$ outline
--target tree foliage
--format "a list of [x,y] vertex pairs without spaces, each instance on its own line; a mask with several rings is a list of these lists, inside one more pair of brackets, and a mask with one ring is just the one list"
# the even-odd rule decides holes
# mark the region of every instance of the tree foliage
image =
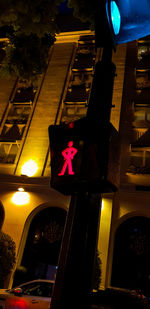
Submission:
[[91,29],[94,29],[95,10],[96,4],[96,0],[91,0],[93,1],[87,0],[68,0],[68,6],[74,9],[74,16],[78,18],[83,22],[88,22],[90,25]]
[[46,33],[43,37],[39,37],[35,34],[26,35],[22,34],[23,35],[11,36],[10,41],[6,49],[6,57],[5,57],[0,71],[3,76],[11,76],[15,75],[25,80],[33,80],[39,75],[45,71],[47,66],[48,58],[49,47],[53,44],[54,38]]
[[0,21],[0,27],[7,28],[6,35],[9,40],[9,43],[5,51],[6,55],[1,65],[1,74],[7,76],[15,75],[24,79],[35,79],[37,76],[45,71],[48,60],[48,55],[49,47],[53,44],[55,39],[55,35],[58,31],[57,25],[55,21],[56,17],[58,13],[58,7],[60,3],[65,0],[35,0],[37,1],[29,0],[1,0]]
[[100,286],[101,280],[101,267],[102,261],[101,263],[100,255],[98,250],[96,250],[96,256],[94,268],[93,281],[93,289],[98,290]]
[[16,248],[15,243],[12,238],[8,235],[0,231],[0,288],[2,288],[4,287],[4,283],[8,275],[9,275],[13,268],[15,264],[16,260]]
[[16,34],[22,34],[29,35],[32,33],[37,34],[37,36],[42,37],[45,33],[49,33],[54,36],[57,31],[57,26],[55,22],[56,15],[58,14],[58,6],[63,0],[26,0],[27,1],[21,0],[1,0],[0,21],[0,27],[5,26],[12,26]]
[[[2,75],[9,76],[14,75],[29,80],[35,79],[37,76],[45,71],[48,60],[48,55],[49,47],[54,43],[55,35],[59,30],[57,26],[56,19],[58,12],[58,8],[61,3],[65,1],[65,0],[13,0],[1,0],[0,21],[0,28],[7,27],[7,31],[6,35],[9,39],[9,44],[5,50],[6,56],[2,63],[0,72]],[[87,0],[68,0],[68,6],[73,8],[75,17],[79,18],[84,22],[89,22],[92,28],[94,28],[94,11],[96,0],[91,1]]]

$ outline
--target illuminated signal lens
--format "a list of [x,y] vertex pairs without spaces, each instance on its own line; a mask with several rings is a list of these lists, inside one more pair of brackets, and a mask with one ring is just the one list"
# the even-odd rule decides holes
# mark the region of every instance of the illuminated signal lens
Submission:
[[74,122],[71,122],[68,124],[69,128],[74,128]]
[[120,30],[121,22],[121,17],[119,9],[115,1],[111,1],[110,6],[111,13],[110,11],[111,16],[111,20],[113,28],[115,35],[118,35]]

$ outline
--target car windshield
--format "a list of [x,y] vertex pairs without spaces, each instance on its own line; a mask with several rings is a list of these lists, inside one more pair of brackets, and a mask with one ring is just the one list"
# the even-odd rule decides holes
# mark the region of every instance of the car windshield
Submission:
[[[52,294],[53,284],[52,282],[34,282],[26,284],[20,286],[20,288],[21,288],[24,295],[40,296],[43,297],[51,297]],[[13,293],[13,289],[9,292]]]

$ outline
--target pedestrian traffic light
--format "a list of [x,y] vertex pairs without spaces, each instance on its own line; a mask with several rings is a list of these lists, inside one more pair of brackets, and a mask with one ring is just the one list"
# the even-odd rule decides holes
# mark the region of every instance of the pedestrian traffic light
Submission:
[[50,148],[51,158],[51,186],[57,190],[65,194],[70,194],[81,191],[96,192],[111,192],[116,190],[118,186],[118,169],[119,165],[118,154],[119,148],[118,133],[111,124],[105,126],[96,121],[91,121],[86,117],[71,123],[59,125],[51,125],[49,128]]
[[135,40],[150,34],[150,1],[148,0],[100,0],[97,1],[95,30],[96,42],[97,47],[103,47],[111,44],[112,43],[115,45],[124,43]]
[[[53,125],[49,127],[50,146],[51,162],[51,186],[58,190],[63,192],[70,191],[70,185],[76,181],[78,177],[80,170],[82,157],[84,138],[84,130],[81,122],[79,127],[76,122],[71,122],[71,123],[59,125]],[[80,127],[82,128],[80,133]]]

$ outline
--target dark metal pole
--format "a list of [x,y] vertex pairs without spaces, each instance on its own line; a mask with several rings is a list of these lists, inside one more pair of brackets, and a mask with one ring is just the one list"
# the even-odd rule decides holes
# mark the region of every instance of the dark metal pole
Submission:
[[97,228],[99,224],[100,206],[100,195],[91,195],[84,193],[83,193],[72,196],[68,214],[62,246],[56,278],[56,282],[51,304],[51,309],[76,308],[90,307],[89,293],[91,290],[91,285],[93,273],[93,263],[95,258],[95,254],[97,242]]
[[105,47],[103,51],[102,60],[97,62],[95,67],[95,71],[94,75],[92,88],[89,103],[87,114],[87,117],[95,122],[98,121],[104,126],[109,124],[112,105],[113,85],[115,76],[116,68],[115,64],[112,61],[112,49],[108,47]]
[[[51,305],[51,309],[71,309],[90,308],[90,301],[89,296],[91,291],[92,285],[93,268],[95,257],[99,227],[101,204],[101,196],[99,193],[95,194],[82,192],[72,196],[70,205],[63,239],[55,285]],[[105,131],[105,126],[109,124],[112,100],[113,84],[115,73],[115,65],[111,62],[112,53],[112,49],[106,48],[103,53],[102,61],[98,62],[96,65],[92,88],[88,110],[87,117],[92,123],[97,121],[102,123],[102,127]]]

